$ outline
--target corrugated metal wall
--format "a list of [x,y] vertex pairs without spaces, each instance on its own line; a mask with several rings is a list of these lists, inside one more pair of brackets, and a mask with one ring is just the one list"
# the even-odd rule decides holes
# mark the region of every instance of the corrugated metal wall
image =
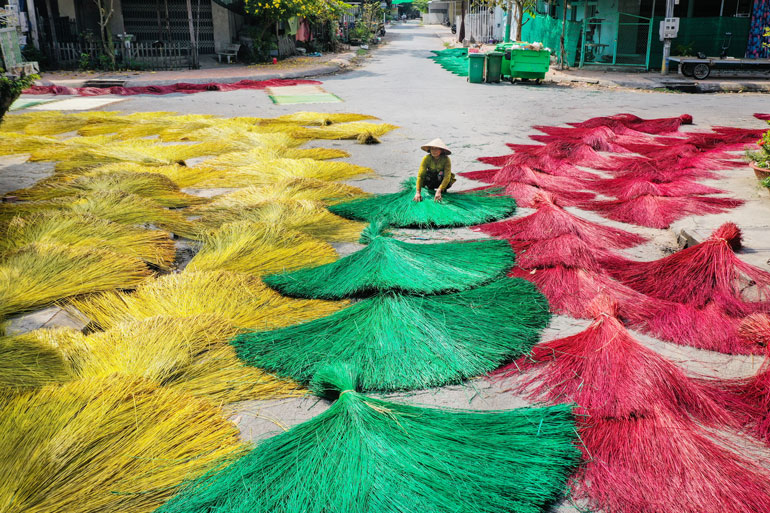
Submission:
[[[168,40],[166,18],[166,2],[168,5],[168,18],[170,29],[171,41],[178,42],[189,42],[190,40],[186,0],[160,0],[156,1],[122,0],[122,7],[125,31],[136,36],[136,40],[142,42],[152,42],[158,40]],[[199,53],[204,54],[214,53],[214,37],[211,0],[192,0],[192,5],[194,24],[198,28]]]

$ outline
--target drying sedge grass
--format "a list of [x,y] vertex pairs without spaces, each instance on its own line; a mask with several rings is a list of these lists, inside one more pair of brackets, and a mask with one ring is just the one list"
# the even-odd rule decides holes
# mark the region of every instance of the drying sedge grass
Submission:
[[223,160],[211,160],[204,163],[205,167],[224,168],[228,172],[201,182],[197,186],[220,187],[246,187],[252,185],[270,184],[290,178],[311,178],[330,181],[345,180],[375,173],[373,169],[344,162],[320,161],[312,159],[290,159],[284,158],[261,161],[247,166],[230,167],[225,162],[227,155],[223,155]]
[[141,260],[102,249],[72,247],[50,244],[31,244],[5,255],[0,264],[0,318],[30,310],[70,296],[87,293],[119,288],[124,289],[132,288],[147,278],[150,272]]
[[218,154],[220,148],[216,143],[205,142],[193,144],[158,144],[154,141],[142,139],[134,139],[117,143],[78,147],[72,154],[64,155],[64,148],[59,152],[48,152],[44,155],[39,151],[33,152],[30,160],[58,160],[55,168],[57,172],[64,173],[86,170],[101,165],[117,162],[132,162],[140,164],[160,166],[175,164],[183,164],[185,160],[192,158]]
[[286,380],[280,380],[253,367],[243,365],[227,341],[239,331],[224,319],[210,315],[200,315],[192,317],[152,317],[144,320],[121,323],[106,331],[91,334],[86,339],[88,351],[82,353],[77,363],[77,373],[82,378],[105,377],[115,374],[148,379],[167,387],[176,388],[197,396],[209,397],[217,403],[253,399],[274,399],[305,394],[297,384]]
[[62,113],[58,111],[36,111],[38,112],[15,113],[10,113],[4,116],[0,125],[0,133],[6,133],[13,132],[20,133],[24,133],[27,126],[33,123],[40,122],[44,122],[54,120],[62,116]]
[[0,254],[15,250],[32,243],[61,244],[73,247],[107,249],[119,254],[141,259],[162,269],[168,269],[175,259],[175,244],[167,233],[156,230],[149,230],[116,223],[86,214],[79,214],[66,211],[43,211],[13,218],[4,229],[3,236],[0,240]]
[[524,280],[507,277],[477,288],[452,294],[433,296],[405,296],[389,293],[362,300],[332,315],[304,323],[275,330],[242,334],[233,339],[239,358],[250,364],[307,384],[322,367],[335,362],[345,362],[358,370],[361,390],[411,390],[451,384],[491,371],[505,362],[526,354],[539,339],[541,331],[549,322],[548,303],[532,284]]
[[169,127],[183,127],[189,131],[209,126],[217,119],[210,115],[200,115],[196,114],[180,115],[169,113],[142,112],[116,117],[97,123],[90,123],[80,128],[79,133],[86,136],[92,135],[113,134],[124,140],[158,135],[165,129]]
[[216,169],[200,166],[188,167],[183,165],[175,164],[164,166],[151,166],[129,162],[120,162],[100,166],[85,172],[72,175],[60,174],[61,180],[72,180],[78,176],[82,176],[97,175],[103,173],[118,173],[122,172],[160,174],[168,178],[181,188],[194,187],[201,183],[224,177],[227,173],[227,170]]
[[364,248],[335,262],[316,267],[263,277],[264,283],[286,295],[296,297],[335,299],[363,296],[392,291],[426,294],[470,289],[505,275],[514,264],[514,254],[508,242],[499,240],[484,240],[449,243],[423,244],[411,244],[385,236],[377,236]]
[[301,111],[290,114],[279,116],[275,118],[263,118],[258,120],[258,124],[262,125],[278,123],[278,124],[289,123],[305,126],[327,126],[333,124],[378,119],[374,116],[352,113],[328,113]]
[[57,140],[50,137],[29,135],[12,132],[0,132],[0,155],[9,155],[29,153],[51,145],[57,144]]
[[268,273],[331,262],[338,258],[334,248],[324,242],[299,232],[284,229],[280,226],[254,223],[247,220],[225,224],[212,232],[201,234],[202,243],[201,247],[186,267],[191,271],[212,271],[220,269],[257,276]]
[[37,202],[16,203],[0,204],[0,220],[9,220],[14,216],[35,213],[46,210],[69,211],[74,213],[91,215],[122,224],[135,225],[152,224],[186,237],[192,237],[195,233],[194,225],[183,216],[180,212],[164,208],[152,200],[135,195],[114,191],[112,192],[96,192],[83,196],[69,197]]
[[344,307],[348,303],[313,300],[295,300],[282,296],[263,284],[258,278],[225,271],[195,272],[187,271],[182,273],[163,276],[154,280],[143,282],[132,295],[121,292],[98,294],[72,300],[71,304],[89,320],[105,329],[121,322],[144,319],[159,315],[174,317],[185,317],[207,314],[220,316],[236,327],[259,329],[269,329],[296,323],[330,314]]
[[467,226],[504,218],[514,214],[516,207],[515,201],[512,197],[491,195],[496,191],[482,191],[455,193],[447,192],[440,203],[431,200],[432,192],[424,187],[422,193],[426,200],[419,202],[413,201],[416,179],[412,177],[402,183],[402,188],[400,192],[358,199],[328,207],[333,213],[347,218],[371,222],[378,221],[394,227],[444,227]]
[[[238,221],[249,221],[264,225],[299,231],[325,241],[340,242],[355,242],[365,225],[334,215],[327,210],[323,203],[306,200],[292,200],[284,201],[278,200],[253,204],[247,203],[235,204],[228,209],[217,209],[209,213],[205,213],[197,222],[205,226],[216,227],[226,223]],[[248,195],[241,198],[248,199]]]
[[59,161],[77,157],[90,151],[96,151],[100,148],[113,144],[116,139],[112,136],[96,136],[92,137],[72,137],[63,139],[59,138],[54,139],[53,143],[41,147],[32,151],[29,160],[32,161]]
[[237,428],[223,417],[220,409],[205,401],[134,378],[111,377],[104,379],[79,380],[60,386],[48,386],[34,392],[15,396],[0,405],[0,509],[6,513],[88,513],[96,511],[104,513],[149,513],[163,503],[183,480],[201,475],[242,455],[246,447],[239,442]]
[[380,143],[378,138],[399,127],[386,123],[378,124],[363,122],[354,122],[320,127],[301,127],[290,130],[292,137],[310,139],[329,139],[333,140],[348,139],[353,139],[362,144],[367,144]]
[[162,206],[169,207],[185,207],[207,202],[207,199],[190,195],[180,192],[178,185],[165,175],[149,172],[113,171],[107,172],[101,171],[82,176],[78,176],[69,181],[50,182],[34,186],[30,188],[14,191],[14,195],[25,200],[46,200],[68,196],[79,195],[99,191],[103,192],[116,191],[134,194],[152,199]]
[[212,212],[252,206],[268,201],[291,200],[303,200],[320,201],[326,204],[332,204],[362,197],[369,196],[361,189],[350,185],[309,178],[290,178],[274,183],[243,188],[230,193],[218,196],[206,205],[193,207],[190,212]]
[[424,512],[531,513],[545,511],[548,505],[560,499],[566,491],[568,478],[580,460],[574,418],[569,405],[499,411],[481,411],[418,407],[367,396],[357,392],[357,377],[348,367],[325,369],[314,381],[314,392],[336,400],[327,411],[265,441],[228,467],[194,481],[159,509],[157,513],[318,513],[335,512],[420,513]]
[[49,384],[66,382],[73,378],[73,372],[68,362],[56,348],[42,340],[27,334],[9,337],[0,337],[0,397],[7,398],[8,394],[22,392],[42,387]]

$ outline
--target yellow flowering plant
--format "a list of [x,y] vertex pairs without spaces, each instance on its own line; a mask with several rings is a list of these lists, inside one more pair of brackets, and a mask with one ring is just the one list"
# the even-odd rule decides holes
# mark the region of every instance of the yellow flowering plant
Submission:
[[301,16],[319,21],[328,21],[336,19],[351,7],[340,0],[245,0],[245,12],[269,22],[285,21],[294,16]]

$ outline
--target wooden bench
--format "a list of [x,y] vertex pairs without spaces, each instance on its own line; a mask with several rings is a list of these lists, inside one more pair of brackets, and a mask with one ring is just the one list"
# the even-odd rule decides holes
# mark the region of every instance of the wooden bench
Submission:
[[237,58],[237,54],[240,48],[240,44],[231,43],[226,45],[220,50],[216,54],[219,62],[221,63],[223,57],[227,57],[227,64],[231,63],[231,57]]

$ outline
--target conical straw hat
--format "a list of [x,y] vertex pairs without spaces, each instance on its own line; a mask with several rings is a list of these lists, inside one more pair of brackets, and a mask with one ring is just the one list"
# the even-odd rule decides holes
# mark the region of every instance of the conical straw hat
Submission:
[[450,155],[451,152],[446,145],[440,138],[437,138],[420,147],[424,151],[429,152],[431,147],[441,148],[445,154]]

